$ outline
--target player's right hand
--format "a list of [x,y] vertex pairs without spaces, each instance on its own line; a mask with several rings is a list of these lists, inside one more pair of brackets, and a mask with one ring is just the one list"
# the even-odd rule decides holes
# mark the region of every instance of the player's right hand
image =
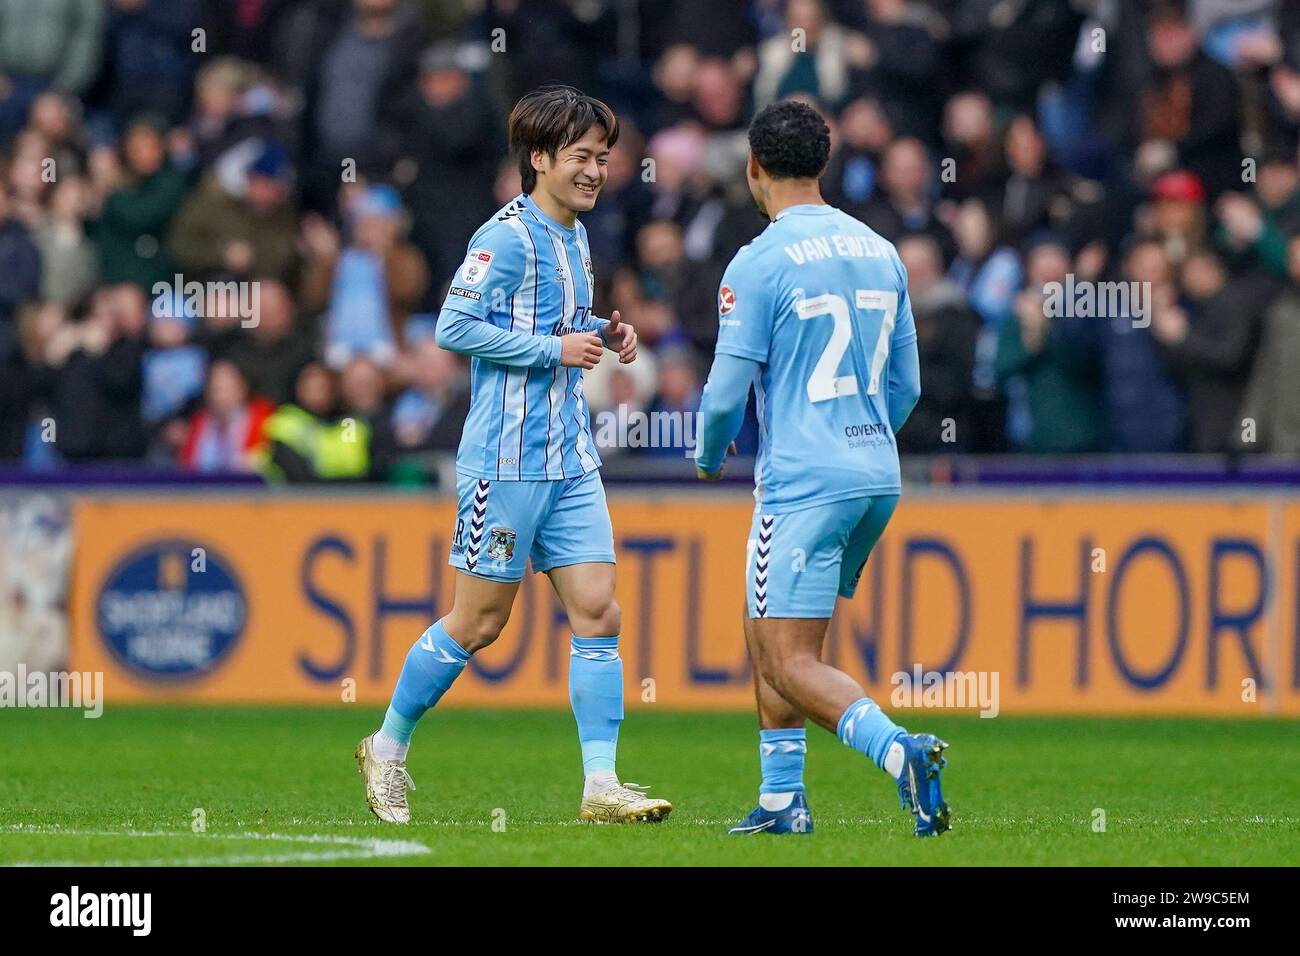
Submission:
[[602,355],[604,346],[600,336],[594,333],[571,333],[561,337],[561,366],[591,369],[597,365]]
[[[724,460],[716,472],[707,472],[697,466],[697,479],[705,481],[716,481],[722,478],[725,470],[725,456]],[[734,441],[729,444],[726,454],[726,458],[737,454],[737,447]]]

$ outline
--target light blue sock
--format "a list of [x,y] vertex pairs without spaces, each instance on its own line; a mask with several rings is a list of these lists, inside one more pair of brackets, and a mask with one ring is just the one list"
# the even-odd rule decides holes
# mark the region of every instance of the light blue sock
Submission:
[[408,745],[418,720],[404,717],[391,703],[387,710],[380,731],[389,738],[399,744]]
[[804,791],[803,774],[806,751],[806,732],[804,728],[792,729],[760,729],[760,763],[762,775],[760,793],[779,793],[800,792]]
[[570,698],[577,725],[582,754],[584,773],[614,770],[618,731],[624,715],[623,700],[623,665],[618,653],[618,637],[580,638],[575,635],[572,639],[569,680]]
[[881,769],[885,769],[885,758],[891,744],[906,734],[904,729],[890,720],[870,698],[865,697],[856,701],[847,708],[837,724],[837,735],[844,744],[868,757]]
[[427,629],[409,651],[402,669],[382,727],[383,734],[402,744],[409,743],[415,725],[425,712],[435,705],[463,670],[471,655],[451,638],[440,620]]

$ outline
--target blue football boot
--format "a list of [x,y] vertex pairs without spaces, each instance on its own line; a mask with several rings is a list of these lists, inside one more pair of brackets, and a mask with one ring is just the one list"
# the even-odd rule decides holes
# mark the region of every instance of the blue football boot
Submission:
[[943,798],[939,774],[948,762],[942,753],[950,745],[931,734],[906,734],[901,740],[905,754],[905,763],[898,781],[898,791],[903,808],[912,812],[915,818],[914,835],[919,836],[937,836],[950,829],[950,809]]
[[803,792],[796,791],[790,805],[779,811],[769,811],[758,806],[743,820],[730,828],[727,832],[731,835],[749,835],[761,833],[780,834],[809,834],[813,832],[813,823],[810,810]]

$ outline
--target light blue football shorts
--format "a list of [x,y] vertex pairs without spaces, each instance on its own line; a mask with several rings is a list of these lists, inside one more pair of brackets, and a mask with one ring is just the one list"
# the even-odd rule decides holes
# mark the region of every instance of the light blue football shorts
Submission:
[[522,579],[529,558],[536,573],[579,563],[615,563],[613,535],[605,493],[597,470],[578,477],[555,480],[517,481],[494,480],[457,475],[458,510],[449,563],[462,571],[493,580],[513,583]]
[[852,598],[868,557],[886,527],[898,501],[898,494],[887,494],[843,500],[783,514],[764,513],[760,507],[755,510],[748,541],[746,564],[746,599],[749,618],[831,618],[837,595]]

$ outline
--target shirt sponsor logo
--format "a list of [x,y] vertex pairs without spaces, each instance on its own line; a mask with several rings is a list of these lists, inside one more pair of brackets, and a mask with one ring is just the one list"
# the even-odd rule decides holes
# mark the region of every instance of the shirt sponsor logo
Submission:
[[888,428],[884,423],[863,423],[846,426],[844,430],[848,447],[853,448],[862,448],[886,446],[892,444]]
[[888,431],[886,427],[883,423],[863,423],[846,426],[844,430],[847,437],[870,437],[880,435],[888,435]]
[[592,311],[590,306],[577,306],[572,317],[557,322],[553,329],[551,335],[562,336],[584,330],[589,323]]

